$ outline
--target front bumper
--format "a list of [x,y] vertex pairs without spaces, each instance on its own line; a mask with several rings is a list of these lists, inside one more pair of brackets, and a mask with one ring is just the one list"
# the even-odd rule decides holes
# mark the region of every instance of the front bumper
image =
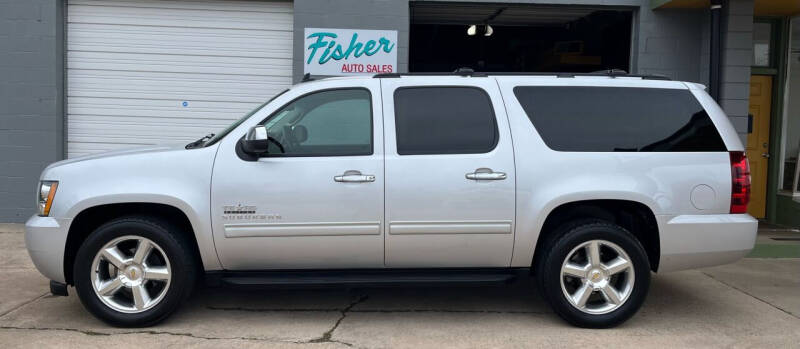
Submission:
[[35,266],[43,275],[51,280],[61,283],[65,283],[64,269],[63,265],[64,257],[64,251],[68,233],[69,219],[59,219],[51,217],[41,217],[35,214],[25,223],[25,241],[28,252]]
[[695,215],[657,216],[660,234],[661,254],[658,272],[665,272],[719,265],[735,262],[748,254],[754,246],[759,222],[748,214],[715,214],[713,215]]

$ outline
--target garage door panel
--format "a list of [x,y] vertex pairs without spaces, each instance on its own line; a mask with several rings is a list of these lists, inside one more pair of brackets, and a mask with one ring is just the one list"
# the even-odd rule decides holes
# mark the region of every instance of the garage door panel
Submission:
[[[281,38],[286,33],[292,33],[292,28],[285,27],[285,25],[291,25],[292,22],[276,25],[274,29],[262,30],[258,28],[248,29],[224,28],[185,27],[175,26],[144,26],[128,25],[117,22],[109,23],[90,23],[70,22],[72,30],[78,32],[93,33],[100,32],[105,35],[134,35],[138,33],[145,33],[148,35],[169,35],[193,37],[193,36],[212,37],[245,38],[251,37],[257,39]],[[259,20],[269,20],[266,17]]]
[[148,144],[122,144],[102,143],[80,142],[69,141],[67,145],[70,149],[70,156],[71,158],[89,155],[104,152],[123,149],[139,146],[144,146]]
[[[171,55],[190,56],[208,56],[220,50],[226,50],[224,57],[246,57],[267,59],[271,58],[280,59],[291,59],[292,51],[286,48],[257,50],[249,48],[264,45],[288,46],[292,40],[276,40],[272,42],[237,44],[229,42],[211,47],[208,40],[200,42],[196,45],[190,42],[184,42],[179,45],[172,45],[164,43],[153,44],[144,39],[125,39],[113,40],[109,39],[105,42],[72,44],[66,48],[71,51],[96,52],[110,52]],[[223,38],[218,40],[225,41]]]
[[154,118],[147,116],[130,116],[108,115],[92,115],[76,114],[71,117],[81,124],[96,124],[119,125],[150,125],[164,127],[172,125],[176,127],[197,127],[201,133],[206,133],[215,131],[228,125],[228,120],[223,118],[207,118],[189,119],[181,117],[167,118],[162,117],[158,118]]
[[[171,84],[155,84],[150,80],[133,80],[127,81],[123,78],[104,78],[87,77],[85,78],[75,78],[68,83],[68,88],[73,88],[70,99],[74,99],[78,97],[91,97],[108,99],[115,104],[119,103],[115,99],[165,100],[191,103],[190,107],[195,107],[198,102],[241,102],[251,104],[261,102],[278,93],[287,83],[284,78],[273,82],[259,83],[207,82],[201,86],[197,86],[188,89],[189,83],[181,85],[182,81],[175,81]],[[248,86],[248,90],[242,90],[226,93],[225,96],[220,96],[218,91],[240,87],[243,85]],[[176,89],[181,89],[183,85],[183,91],[178,96],[173,93]]]
[[[99,77],[108,76],[105,74],[112,74],[119,77],[133,80],[140,79],[171,79],[191,81],[203,81],[218,82],[223,81],[249,83],[260,81],[264,81],[266,75],[249,74],[237,75],[235,79],[231,79],[227,74],[207,74],[191,74],[191,71],[181,72],[169,71],[171,72],[159,72],[135,70],[120,70],[111,72],[101,69],[73,69],[69,76],[92,76]],[[286,76],[278,71],[274,76],[281,77]]]
[[223,128],[227,122],[220,120],[202,120],[192,123],[178,123],[173,120],[155,120],[151,118],[133,117],[92,116],[88,117],[76,115],[77,120],[86,119],[81,123],[77,123],[69,129],[76,135],[75,140],[81,140],[81,137],[86,137],[83,141],[91,141],[92,135],[103,131],[109,139],[125,140],[130,139],[136,142],[150,143],[161,140],[166,140],[170,142],[185,143],[198,138],[177,135],[171,130],[178,130],[180,134],[206,134]]
[[213,9],[211,10],[222,9],[220,10],[234,9],[237,11],[245,11],[264,12],[266,8],[271,12],[276,12],[282,10],[287,13],[292,13],[291,1],[287,0],[279,0],[264,4],[250,0],[228,1],[221,2],[217,0],[198,0],[187,3],[181,0],[176,1],[154,0],[143,0],[132,2],[122,2],[118,0],[70,0],[70,4],[76,4],[94,6],[106,6],[158,8],[169,8],[205,10]]
[[[114,149],[155,144],[176,145],[187,144],[197,138],[179,137],[170,137],[166,139],[167,135],[157,134],[152,134],[153,130],[145,127],[138,128],[134,127],[119,128],[119,132],[107,134],[107,142],[96,142],[93,134],[104,125],[96,125],[99,127],[93,128],[89,127],[75,128],[70,128],[69,131],[75,133],[76,136],[72,144],[83,143],[90,143],[107,144],[106,149]],[[194,130],[187,130],[188,133]]]
[[[184,79],[177,77],[173,80],[166,81],[157,79],[163,74],[147,72],[153,78],[145,78],[127,79],[123,76],[112,74],[100,75],[89,75],[75,76],[68,83],[68,87],[73,89],[69,96],[93,95],[100,96],[91,93],[91,90],[108,93],[126,93],[119,98],[138,98],[142,96],[126,94],[137,91],[147,94],[157,91],[161,93],[170,92],[157,98],[179,99],[198,98],[197,94],[207,95],[214,100],[227,100],[229,96],[238,98],[231,101],[241,101],[242,97],[249,101],[263,101],[265,97],[271,96],[285,88],[290,82],[290,78],[278,76],[261,76],[262,80],[258,82],[237,81],[238,76],[227,75],[221,76],[229,80],[213,80],[199,81],[189,78]],[[228,89],[224,95],[220,95],[220,90]]]
[[224,75],[229,74],[255,76],[273,76],[286,77],[285,72],[281,69],[291,69],[291,59],[265,59],[233,57],[185,56],[177,55],[143,54],[128,54],[124,53],[114,54],[105,53],[101,54],[89,54],[73,52],[68,55],[68,69],[89,70],[98,70],[187,73],[220,74]]
[[292,31],[285,28],[281,31],[245,30],[232,31],[228,30],[188,28],[140,27],[134,28],[122,25],[104,26],[81,24],[76,24],[70,27],[70,40],[67,48],[72,51],[139,53],[156,53],[204,56],[223,49],[227,51],[222,57],[285,58],[291,58]]
[[187,107],[182,107],[182,101],[143,99],[135,99],[131,98],[121,99],[82,97],[75,97],[67,108],[71,120],[72,114],[95,115],[138,116],[144,116],[158,119],[163,118],[184,118],[188,120],[211,119],[228,120],[227,124],[248,112],[258,105],[253,103],[239,103],[227,101],[222,102],[206,101],[187,101]]
[[[136,99],[144,101],[151,100],[164,100],[181,104],[185,101],[190,104],[191,110],[194,111],[199,102],[241,102],[248,106],[265,100],[279,92],[278,90],[271,87],[258,88],[254,88],[252,92],[262,92],[258,94],[226,94],[224,101],[217,93],[218,89],[198,90],[188,90],[179,97],[183,98],[176,99],[172,96],[166,96],[165,93],[171,92],[168,86],[160,86],[147,90],[147,83],[139,85],[131,83],[125,86],[111,87],[111,83],[99,82],[93,86],[84,84],[80,91],[75,91],[71,96],[76,98],[79,97],[90,97],[106,99],[110,100],[115,103],[119,103],[116,99]],[[78,83],[74,81],[70,86]]]
[[[179,15],[170,15],[166,16],[153,14],[157,17],[148,17],[147,13],[133,16],[126,16],[122,15],[118,17],[112,16],[95,17],[92,22],[80,22],[76,20],[75,23],[112,24],[133,26],[140,27],[155,26],[162,27],[183,27],[200,28],[223,29],[268,30],[286,30],[286,25],[291,26],[292,22],[274,23],[263,23],[263,16],[257,14],[253,15],[254,19],[237,20],[234,18],[215,18],[196,16],[191,17],[175,18]],[[87,15],[85,11],[75,11],[68,15],[69,19],[79,16]]]
[[[68,13],[68,20],[73,23],[118,24],[138,26],[217,28],[263,30],[287,30],[286,24],[291,28],[292,20],[291,12],[292,4],[287,2],[259,3],[262,7],[257,11],[252,7],[242,7],[249,2],[221,1],[206,2],[207,8],[198,8],[194,5],[203,3],[196,1],[160,1],[156,2],[128,1],[121,2],[113,1],[95,3],[89,2],[70,1],[70,7]],[[132,4],[149,5],[147,6],[128,6]]]
[[218,131],[290,85],[292,80],[292,6],[291,2],[239,1],[94,1],[68,1],[67,80],[68,157],[72,157],[140,145],[167,143],[186,143],[208,133]]
[[[70,139],[68,145],[73,156],[80,156],[102,151],[106,151],[153,144],[185,144],[196,139],[201,135],[217,131],[225,127],[231,121],[222,119],[202,118],[197,119],[177,118],[156,118],[145,116],[115,115],[92,115],[72,114],[68,128]],[[102,139],[97,137],[97,133],[103,133]]]

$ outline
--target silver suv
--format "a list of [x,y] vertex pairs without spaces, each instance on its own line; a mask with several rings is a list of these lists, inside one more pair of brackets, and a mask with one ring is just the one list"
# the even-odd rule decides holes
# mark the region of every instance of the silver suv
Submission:
[[148,326],[163,320],[185,300],[199,281],[216,286],[506,282],[533,273],[541,294],[561,317],[579,327],[611,327],[628,319],[640,308],[648,291],[650,274],[733,262],[747,254],[754,244],[758,222],[746,213],[750,187],[748,165],[740,139],[724,113],[700,85],[643,76],[442,74],[421,76],[386,74],[373,77],[325,79],[300,83],[252,111],[226,129],[185,146],[133,149],[56,162],[43,171],[38,196],[40,211],[26,223],[26,245],[37,268],[51,280],[51,292],[65,296],[71,284],[87,309],[104,321],[117,326]]

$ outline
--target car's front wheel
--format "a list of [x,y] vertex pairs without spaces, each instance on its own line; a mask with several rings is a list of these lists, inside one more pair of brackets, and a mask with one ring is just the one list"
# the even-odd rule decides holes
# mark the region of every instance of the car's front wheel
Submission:
[[564,225],[556,234],[557,238],[549,242],[542,251],[543,255],[537,266],[538,283],[545,298],[557,314],[569,322],[579,327],[602,328],[610,327],[620,324],[635,314],[646,298],[650,280],[650,269],[648,259],[643,247],[633,235],[618,225],[598,220],[590,220]]
[[196,266],[184,234],[165,222],[147,217],[127,217],[114,220],[99,227],[83,243],[77,254],[73,272],[76,290],[84,306],[94,315],[104,321],[115,326],[134,327],[150,326],[164,319],[177,309],[184,299],[190,294],[196,278]]

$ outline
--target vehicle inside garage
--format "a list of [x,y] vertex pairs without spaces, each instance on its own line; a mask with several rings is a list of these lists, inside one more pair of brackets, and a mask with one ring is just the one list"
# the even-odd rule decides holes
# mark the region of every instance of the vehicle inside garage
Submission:
[[411,13],[409,60],[409,71],[414,72],[452,71],[461,67],[469,67],[477,71],[498,72],[588,72],[606,69],[621,69],[629,72],[632,28],[632,11],[623,9],[613,10],[582,7],[493,4],[467,4],[411,2]]

